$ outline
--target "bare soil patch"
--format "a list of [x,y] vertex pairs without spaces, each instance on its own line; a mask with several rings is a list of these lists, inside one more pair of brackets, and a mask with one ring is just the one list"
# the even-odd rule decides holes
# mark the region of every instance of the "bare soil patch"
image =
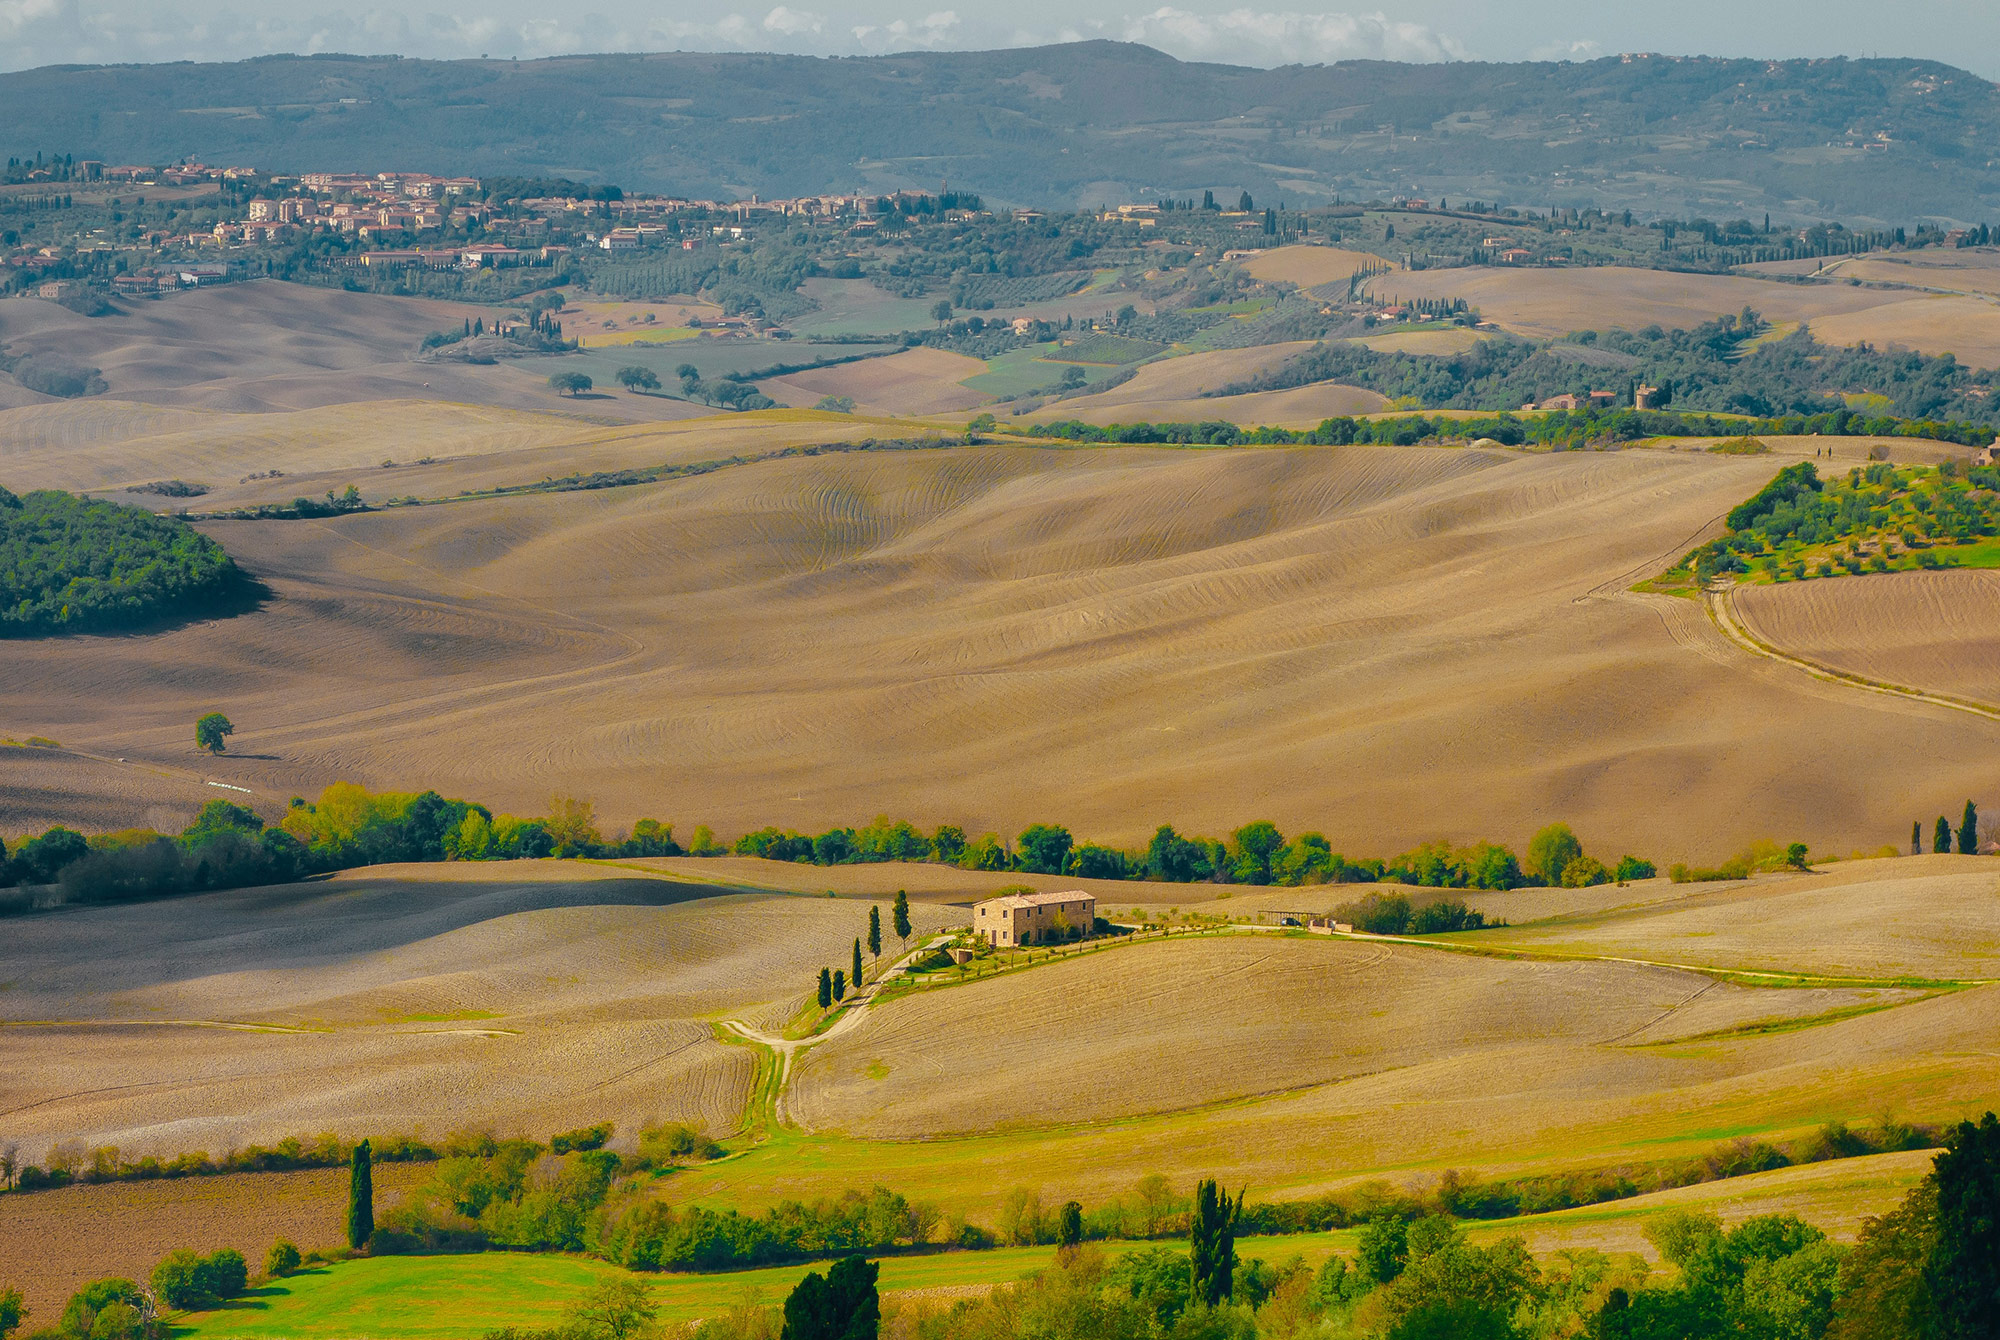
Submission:
[[[1581,1055],[1630,1041],[1658,1041],[1861,1003],[1854,992],[1769,992],[1717,984],[1693,974],[1605,963],[1516,963],[1369,941],[1312,941],[1249,935],[1149,944],[911,997],[871,1012],[862,1025],[814,1049],[799,1066],[791,1111],[806,1126],[890,1138],[1110,1120],[1425,1068],[1442,1073],[1471,1058],[1514,1051],[1553,1067],[1590,1068]],[[1161,1066],[1164,1055],[1200,1056],[1200,1064]]]
[[1742,619],[1755,637],[1792,654],[1865,678],[2000,704],[2000,681],[1994,674],[2000,663],[2000,573],[1983,569],[1885,574],[1744,587],[1732,599]]
[[[69,1296],[86,1282],[111,1276],[145,1281],[154,1265],[169,1252],[183,1248],[204,1253],[235,1246],[258,1271],[272,1243],[283,1237],[304,1248],[344,1246],[348,1173],[344,1168],[81,1186],[24,1195],[0,1195],[0,1280],[23,1288],[35,1327],[54,1324]],[[377,1164],[374,1170],[377,1212],[392,1207],[435,1172],[428,1164]]]

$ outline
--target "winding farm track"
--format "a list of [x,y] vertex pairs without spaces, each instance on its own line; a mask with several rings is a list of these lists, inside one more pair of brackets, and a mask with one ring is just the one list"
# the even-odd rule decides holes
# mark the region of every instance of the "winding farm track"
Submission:
[[776,1056],[779,1070],[774,1087],[773,1118],[780,1125],[789,1124],[786,1115],[788,1086],[797,1057],[815,1045],[839,1036],[858,1026],[876,995],[885,984],[903,973],[908,964],[951,939],[951,935],[940,935],[909,951],[889,965],[874,981],[863,987],[837,1020],[823,1032],[803,1038],[790,1039],[764,1032],[739,1019],[723,1019],[721,1027],[746,1041],[769,1048]]
[[1855,675],[1785,651],[1759,639],[1747,629],[1733,608],[1733,590],[1705,590],[1703,600],[1711,620],[1722,634],[1744,651],[1800,670],[1817,679],[1865,692],[1967,713],[1992,721],[2000,721],[2000,709],[1971,700]]

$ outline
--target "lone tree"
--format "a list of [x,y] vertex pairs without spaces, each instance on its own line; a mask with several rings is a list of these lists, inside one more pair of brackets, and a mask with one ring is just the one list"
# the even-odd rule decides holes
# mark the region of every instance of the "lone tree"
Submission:
[[1082,1244],[1084,1230],[1082,1208],[1080,1202],[1069,1200],[1061,1207],[1058,1218],[1057,1235],[1058,1248],[1066,1252],[1072,1252]]
[[1789,867],[1801,870],[1810,870],[1808,845],[1801,843],[1793,843],[1788,846],[1786,853],[1786,862]]
[[892,910],[892,927],[899,938],[906,946],[912,930],[907,892],[899,889]]
[[225,738],[233,734],[233,723],[221,712],[211,712],[200,718],[195,725],[195,738],[199,748],[213,755],[220,755],[226,750]]
[[1934,830],[1932,848],[1933,853],[1949,853],[1952,849],[1952,832],[1947,818],[1941,815],[1937,818]]
[[644,391],[657,391],[662,386],[659,377],[650,369],[638,366],[628,366],[618,370],[615,379],[629,391],[636,393]]
[[1913,856],[1921,853],[1921,820],[1913,821],[1912,831],[1911,852]]
[[1982,1340],[2000,1333],[2000,1121],[1989,1111],[1978,1125],[1963,1121],[1946,1139],[1946,1150],[1935,1160],[1937,1202],[1935,1239],[1924,1267],[1924,1283],[1938,1310],[1937,1334],[1945,1340]]
[[1969,799],[1965,804],[1957,837],[1957,851],[1961,854],[1974,855],[1978,854],[1978,821],[1976,807]]
[[871,956],[880,956],[882,943],[882,929],[879,905],[871,905],[869,912],[867,943]]
[[834,1001],[831,971],[823,967],[820,973],[817,998],[820,1009],[830,1008]]
[[1213,1308],[1232,1295],[1235,1228],[1242,1209],[1243,1193],[1232,1202],[1213,1179],[1204,1179],[1198,1184],[1190,1231],[1190,1299],[1192,1303]]
[[560,395],[567,394],[573,397],[592,389],[593,381],[588,375],[574,372],[560,372],[550,375],[546,383]]
[[818,1272],[807,1273],[785,1301],[781,1340],[878,1340],[880,1309],[877,1281],[879,1266],[858,1255],[836,1261],[823,1278]]
[[858,987],[863,979],[863,965],[861,939],[856,938],[853,945],[850,980]]
[[355,1146],[351,1156],[347,1234],[350,1247],[358,1251],[366,1246],[374,1230],[372,1172],[372,1151],[369,1141],[364,1139]]

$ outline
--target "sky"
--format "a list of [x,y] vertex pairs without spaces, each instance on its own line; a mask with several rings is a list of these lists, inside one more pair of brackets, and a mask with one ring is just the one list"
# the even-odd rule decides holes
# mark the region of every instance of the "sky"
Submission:
[[0,0],[0,71],[54,64],[236,59],[278,52],[340,52],[431,57],[527,58],[580,52],[657,50],[774,51],[829,55],[1003,47],[1097,38],[1142,42],[1184,59],[1267,66],[1371,58],[1418,61],[1584,59],[1630,51],[1758,57],[1909,56],[1936,59],[2000,80],[2000,4],[1993,0],[1926,0],[1904,5],[1871,0],[1680,0],[1668,6],[1630,0],[1420,0],[1349,11],[1202,4],[1202,0],[1010,0],[1004,5],[956,0],[564,0],[480,0],[480,4],[360,0]]

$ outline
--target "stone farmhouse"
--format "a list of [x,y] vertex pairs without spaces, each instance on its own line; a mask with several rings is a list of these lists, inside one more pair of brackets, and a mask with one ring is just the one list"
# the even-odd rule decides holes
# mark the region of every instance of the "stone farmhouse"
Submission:
[[1087,937],[1092,931],[1096,916],[1096,898],[1085,891],[1073,891],[1007,895],[976,904],[973,926],[974,934],[994,947],[1013,947]]

